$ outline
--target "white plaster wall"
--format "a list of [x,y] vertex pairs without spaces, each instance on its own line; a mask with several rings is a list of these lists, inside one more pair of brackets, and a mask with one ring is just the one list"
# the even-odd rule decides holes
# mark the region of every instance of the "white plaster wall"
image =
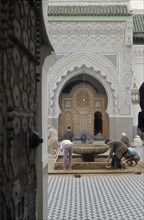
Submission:
[[134,70],[134,71],[136,82],[138,89],[139,89],[141,85],[144,81],[144,63],[135,63]]
[[133,105],[132,108],[133,124],[133,126],[136,127],[138,126],[138,114],[141,110],[140,106],[137,104],[138,105]]
[[42,153],[43,169],[47,164],[48,160],[47,145],[47,127],[48,109],[48,96],[49,98],[48,90],[49,84],[48,82],[49,74],[48,74],[51,67],[55,64],[56,60],[55,53],[53,53],[47,57],[44,62],[44,64],[42,68],[42,135],[44,142],[43,140],[42,149]]
[[44,64],[42,68],[42,135],[43,139],[42,148],[42,172],[43,176],[42,181],[43,191],[40,193],[44,194],[42,196],[43,202],[42,200],[43,207],[43,211],[42,209],[43,215],[43,219],[47,219],[48,217],[48,209],[47,205],[48,197],[47,193],[48,185],[48,162],[47,143],[47,126],[48,108],[48,75],[49,69],[53,66],[56,61],[55,53],[50,54],[45,60]]
[[42,71],[42,135],[43,139],[42,148],[42,156],[43,166],[44,168],[47,163],[48,158],[47,147],[47,104],[48,106],[47,99],[48,96],[47,91],[47,84],[48,86],[47,82],[48,82],[47,78],[47,74],[48,70],[47,69],[45,66],[43,66]]
[[135,63],[134,66],[133,72],[134,70],[134,76],[136,84],[138,88],[139,89],[141,85],[144,81],[144,63]]
[[130,0],[130,4],[133,9],[144,9],[144,1],[142,0]]
[[139,89],[141,85],[144,81],[144,45],[133,45],[133,81],[135,77],[135,81],[138,88]]

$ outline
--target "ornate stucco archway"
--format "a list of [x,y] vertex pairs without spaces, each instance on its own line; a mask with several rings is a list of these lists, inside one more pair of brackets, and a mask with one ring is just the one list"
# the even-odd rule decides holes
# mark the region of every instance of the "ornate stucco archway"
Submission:
[[58,118],[59,114],[60,114],[59,101],[59,97],[62,89],[67,82],[73,77],[83,72],[92,76],[95,78],[102,84],[106,91],[108,100],[107,113],[110,115],[115,115],[118,111],[117,107],[117,103],[118,81],[118,73],[115,67],[104,57],[102,55],[86,53],[76,53],[78,54],[73,54],[66,56],[57,62],[49,72],[48,83],[48,92],[49,96],[48,105],[48,118]]

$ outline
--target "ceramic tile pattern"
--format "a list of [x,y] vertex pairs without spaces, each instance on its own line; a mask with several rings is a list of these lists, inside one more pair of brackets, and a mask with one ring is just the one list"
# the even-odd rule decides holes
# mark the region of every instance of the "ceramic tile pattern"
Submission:
[[144,178],[143,174],[139,175],[115,176],[83,176],[80,178],[76,178],[73,176],[52,176],[48,175],[48,220],[137,220],[144,220]]

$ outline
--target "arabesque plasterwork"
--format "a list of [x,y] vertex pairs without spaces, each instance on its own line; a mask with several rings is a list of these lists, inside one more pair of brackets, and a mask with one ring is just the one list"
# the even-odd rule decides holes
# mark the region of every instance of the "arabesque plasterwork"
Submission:
[[[119,85],[120,93],[121,94],[120,99],[120,114],[124,115],[126,114],[130,114],[131,108],[131,88],[133,76],[132,65],[132,47],[125,47],[124,60],[124,74],[121,78]],[[123,76],[124,78],[124,84],[121,83],[122,79]]]
[[87,48],[87,52],[88,51],[94,52],[94,47],[96,52],[100,45],[103,46],[108,47],[113,44],[113,48],[117,48],[122,46],[125,38],[125,28],[127,31],[127,39],[126,43],[129,44],[129,32],[130,34],[128,27],[126,26],[124,21],[115,22],[113,21],[106,22],[106,21],[99,22],[95,21],[83,21],[85,22],[77,21],[73,21],[69,22],[65,21],[59,22],[61,21],[54,21],[50,22],[50,20],[47,25],[48,29],[48,35],[51,42],[55,50],[56,54],[63,53],[68,53],[71,51],[72,53],[80,51],[82,51],[84,44],[84,48]]
[[[107,93],[108,98],[109,102],[109,106],[107,110],[110,114],[116,114],[117,112],[117,104],[118,82],[118,73],[116,69],[114,67],[107,59],[100,55],[94,54],[89,54],[80,53],[76,54],[73,54],[66,56],[57,62],[54,66],[49,73],[49,92],[48,90],[49,96],[49,115],[51,118],[53,114],[54,117],[58,117],[60,111],[58,103],[59,103],[59,96],[61,91],[63,87],[66,83],[70,79],[76,75],[83,72],[92,76],[100,81],[103,85]],[[111,105],[115,106],[113,107],[115,108],[110,108]]]
[[92,5],[90,4],[94,5],[98,5],[97,4],[99,5],[108,4],[106,5],[111,4],[125,4],[129,2],[131,0],[68,0],[70,1],[66,0],[49,0],[49,5],[86,5],[84,4]]
[[[125,19],[120,19],[114,18],[106,20],[101,20],[100,18],[96,19],[88,17],[84,20],[75,18],[69,18],[72,20],[59,20],[59,17],[56,17],[52,20],[48,20],[47,29],[49,38],[57,56],[58,60],[49,73],[49,90],[50,96],[49,111],[49,115],[54,115],[58,117],[60,110],[58,104],[58,98],[62,88],[76,73],[82,69],[84,64],[86,68],[87,74],[90,74],[99,80],[103,85],[107,93],[109,102],[107,110],[110,115],[118,114],[123,115],[130,115],[131,107],[131,82],[133,74],[132,69],[132,47],[133,41],[132,17],[125,17]],[[109,104],[113,104],[113,108],[109,109]],[[108,95],[110,91],[112,95]]]

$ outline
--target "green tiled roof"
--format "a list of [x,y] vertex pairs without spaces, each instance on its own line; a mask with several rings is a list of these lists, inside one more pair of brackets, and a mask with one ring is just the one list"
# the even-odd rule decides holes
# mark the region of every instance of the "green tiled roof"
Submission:
[[144,14],[136,14],[134,15],[133,16],[133,32],[136,33],[143,33],[144,31]]
[[126,5],[97,5],[77,6],[64,6],[60,5],[62,6],[48,6],[48,16],[127,16],[132,14],[130,12]]

